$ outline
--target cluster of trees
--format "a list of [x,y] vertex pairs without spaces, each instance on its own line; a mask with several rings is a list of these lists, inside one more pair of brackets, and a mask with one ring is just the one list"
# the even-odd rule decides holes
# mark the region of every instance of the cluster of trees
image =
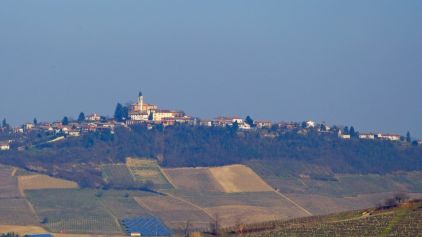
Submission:
[[129,110],[128,106],[124,106],[120,103],[117,103],[114,114],[114,119],[119,122],[122,122],[128,119],[129,115],[128,114]]
[[176,167],[214,166],[240,163],[246,163],[252,160],[259,160],[273,164],[283,160],[290,160],[323,166],[340,173],[385,173],[402,170],[408,171],[415,170],[422,170],[422,146],[403,146],[399,144],[386,141],[374,141],[355,139],[347,141],[338,138],[336,134],[323,134],[310,130],[305,136],[294,132],[286,132],[274,138],[267,138],[259,131],[237,131],[232,128],[180,126],[165,127],[159,126],[149,129],[143,125],[138,125],[130,128],[117,128],[114,135],[107,132],[89,133],[77,138],[69,139],[60,142],[47,144],[34,150],[20,151],[12,151],[0,154],[0,162],[27,168],[40,167],[53,175],[59,174],[65,178],[74,180],[86,186],[104,185],[101,175],[97,168],[99,164],[123,162],[129,156],[159,158],[161,166]]

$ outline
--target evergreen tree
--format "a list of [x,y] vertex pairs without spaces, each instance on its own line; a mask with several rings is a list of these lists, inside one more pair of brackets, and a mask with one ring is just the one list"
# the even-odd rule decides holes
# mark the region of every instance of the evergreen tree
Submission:
[[122,115],[124,120],[127,120],[129,117],[129,110],[128,106],[124,106],[122,110],[123,110]]
[[344,134],[349,134],[349,129],[347,125],[345,128],[344,126],[343,133]]
[[356,134],[355,130],[353,126],[351,126],[349,132],[349,133],[351,137],[355,137],[356,135]]
[[233,131],[237,131],[239,128],[238,122],[236,121],[235,121],[232,126]]
[[36,125],[38,124],[38,122],[36,118],[33,119],[33,124]]
[[248,115],[245,120],[245,123],[251,126],[252,128],[254,125],[254,120]]
[[69,120],[67,116],[65,116],[62,120],[62,125],[68,125],[69,124]]
[[406,142],[411,143],[411,136],[409,131],[407,131],[406,138]]
[[78,117],[78,122],[80,123],[84,121],[85,121],[86,117],[85,119],[85,116],[83,112],[81,112]]
[[114,114],[114,119],[119,122],[123,121],[124,114],[124,110],[122,104],[118,103],[117,103]]
[[151,113],[150,111],[150,115],[149,113],[148,118],[149,121],[153,121],[154,116],[152,111]]

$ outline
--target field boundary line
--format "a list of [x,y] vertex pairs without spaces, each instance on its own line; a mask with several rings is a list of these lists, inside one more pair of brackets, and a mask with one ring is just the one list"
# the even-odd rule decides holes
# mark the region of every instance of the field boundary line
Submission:
[[15,176],[16,174],[18,169],[14,167],[12,171],[11,176]]
[[182,198],[176,196],[172,194],[166,192],[165,194],[175,199],[188,204],[191,206],[192,206],[202,211],[209,216],[211,220],[215,220],[214,219],[211,214],[212,213],[210,213],[206,210],[204,209],[206,208],[203,208],[189,201]]
[[130,164],[129,166],[126,162],[125,165],[129,171],[129,172],[132,177],[135,183],[137,181],[136,178],[136,177],[130,167]]
[[31,202],[27,199],[24,191],[22,187],[21,186],[21,182],[19,181],[19,177],[17,177],[17,184],[19,192],[21,195],[23,200],[25,200],[25,201],[29,207],[30,210],[34,215],[37,219],[39,222],[40,218],[37,213]]
[[280,196],[287,200],[300,209],[305,212],[308,216],[312,216],[313,214],[297,203],[289,198],[285,195],[278,191],[274,190],[275,193]]
[[124,232],[117,217],[113,214],[111,210],[109,210],[109,209],[103,202],[100,198],[98,198],[100,203],[101,203],[101,205],[112,218],[114,219],[115,223],[120,231],[122,232],[120,233],[124,233]]
[[177,187],[172,181],[170,178],[161,167],[161,166],[158,165],[158,167],[160,171],[169,184],[173,186],[173,188],[177,189]]

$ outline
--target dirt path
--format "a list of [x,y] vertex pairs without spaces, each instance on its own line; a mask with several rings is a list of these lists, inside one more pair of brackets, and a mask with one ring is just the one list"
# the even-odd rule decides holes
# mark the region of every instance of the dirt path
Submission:
[[169,183],[174,187],[172,188],[176,188],[177,190],[177,187],[172,181],[170,178],[161,167],[162,166],[158,166],[158,167],[160,171],[167,181]]
[[278,191],[274,190],[275,193],[280,196],[287,200],[300,209],[308,215],[308,216],[312,216],[313,214],[297,203],[289,198],[285,195],[281,193]]
[[30,210],[39,221],[40,219],[40,218],[37,214],[34,207],[33,206],[28,200],[26,197],[25,193],[19,181],[18,184],[18,189],[21,196],[25,201],[29,207]]
[[18,171],[18,169],[14,167],[12,171],[11,176],[15,176],[17,171]]

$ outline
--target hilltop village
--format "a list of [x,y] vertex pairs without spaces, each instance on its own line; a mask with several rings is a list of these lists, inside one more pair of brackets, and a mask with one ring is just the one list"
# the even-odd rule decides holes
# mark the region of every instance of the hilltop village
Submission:
[[[286,122],[282,121],[278,122],[259,120],[254,120],[249,116],[242,118],[238,116],[220,116],[213,119],[203,119],[191,116],[180,110],[161,109],[157,105],[144,102],[143,92],[139,92],[138,97],[136,102],[127,106],[117,105],[113,118],[111,118],[94,113],[87,115],[80,113],[78,119],[74,120],[64,117],[62,121],[48,122],[38,122],[35,118],[32,123],[26,123],[18,127],[10,127],[4,118],[0,128],[0,134],[7,138],[4,134],[20,134],[24,135],[33,132],[43,132],[50,135],[55,135],[53,139],[47,142],[51,143],[59,141],[69,137],[78,137],[83,134],[97,132],[106,132],[112,134],[117,127],[124,127],[128,128],[137,125],[144,125],[151,129],[156,126],[166,127],[184,124],[190,126],[221,127],[226,127],[244,131],[266,131],[262,134],[266,137],[276,137],[279,133],[295,131],[299,134],[305,135],[310,131],[314,131],[321,134],[335,134],[341,139],[383,140],[397,142],[406,142],[415,145],[422,145],[422,140],[416,140],[412,141],[409,133],[404,136],[397,134],[392,134],[365,132],[357,132],[353,127],[341,126],[332,126],[325,123],[320,123],[310,120],[299,122]],[[14,140],[0,140],[0,151],[5,151],[11,149]]]

